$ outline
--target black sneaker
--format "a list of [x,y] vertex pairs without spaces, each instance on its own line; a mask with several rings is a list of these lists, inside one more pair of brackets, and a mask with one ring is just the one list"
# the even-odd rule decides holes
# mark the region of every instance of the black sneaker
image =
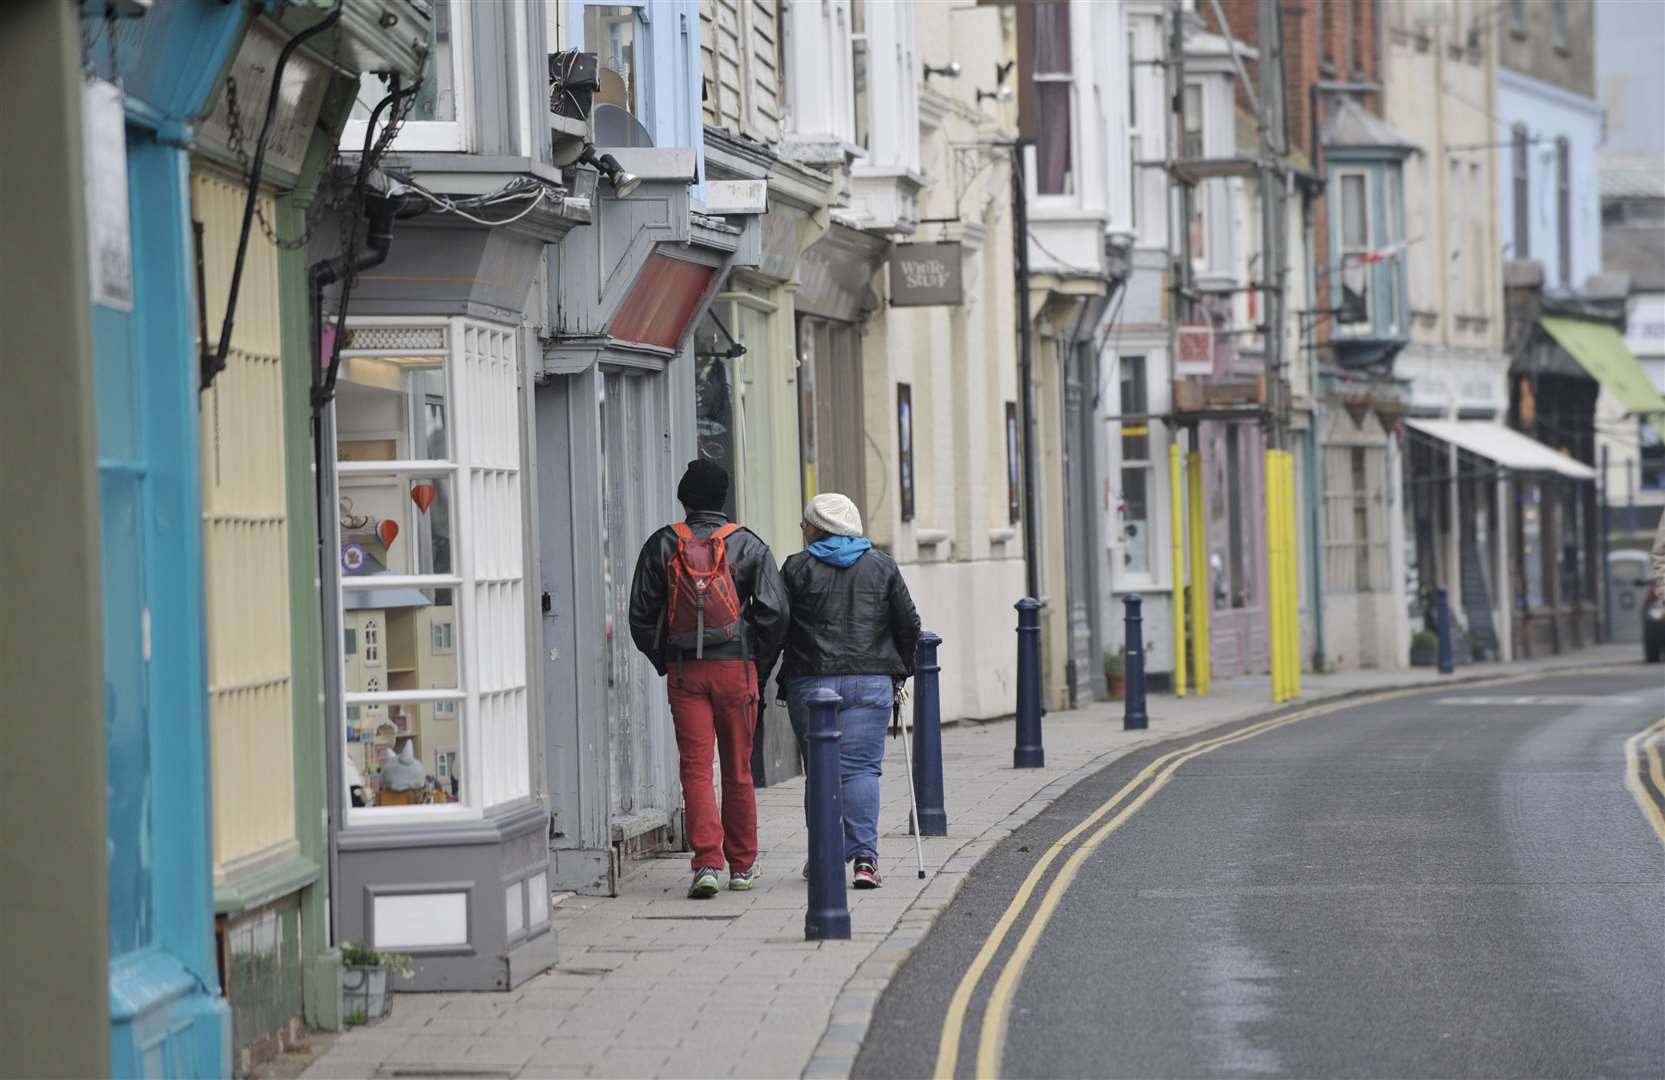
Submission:
[[854,862],[853,887],[857,889],[875,889],[882,887],[882,880],[876,865],[876,859],[868,857],[858,857]]
[[693,880],[687,896],[691,899],[709,899],[715,897],[720,890],[718,870],[708,867],[702,867],[695,870]]

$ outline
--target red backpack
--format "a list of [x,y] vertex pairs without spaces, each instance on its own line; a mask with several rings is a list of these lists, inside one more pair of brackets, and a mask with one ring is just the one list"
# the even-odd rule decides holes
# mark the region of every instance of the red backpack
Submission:
[[685,523],[672,525],[677,537],[677,550],[667,564],[667,602],[664,624],[668,642],[683,651],[693,650],[695,659],[702,659],[705,644],[719,645],[743,639],[741,605],[731,568],[726,557],[726,539],[742,527],[737,524],[727,524],[706,537],[696,538]]

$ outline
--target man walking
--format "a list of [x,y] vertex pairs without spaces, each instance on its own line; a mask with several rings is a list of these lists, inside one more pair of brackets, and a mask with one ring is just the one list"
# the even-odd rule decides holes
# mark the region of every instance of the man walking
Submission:
[[[756,808],[750,761],[761,685],[774,665],[788,621],[787,600],[779,570],[767,545],[751,531],[729,521],[724,511],[729,487],[728,472],[711,462],[691,461],[676,493],[685,510],[685,521],[658,529],[643,546],[633,576],[628,620],[634,644],[668,680],[668,694],[679,752],[688,834],[693,848],[691,898],[708,900],[719,892],[719,873],[727,862],[730,890],[749,891],[756,877]],[[713,746],[720,761],[722,796],[720,815],[712,786]]]
[[820,687],[839,694],[840,782],[846,861],[853,863],[853,886],[862,890],[881,887],[877,853],[879,803],[885,732],[892,719],[898,685],[912,674],[921,623],[896,563],[864,537],[859,511],[849,497],[829,492],[815,497],[806,507],[802,524],[805,551],[788,557],[783,572],[792,611],[780,681],[796,737],[807,758],[807,694]]

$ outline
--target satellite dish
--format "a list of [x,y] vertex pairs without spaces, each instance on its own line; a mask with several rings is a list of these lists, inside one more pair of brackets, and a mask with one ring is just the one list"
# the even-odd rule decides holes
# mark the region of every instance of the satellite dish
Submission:
[[592,115],[596,146],[611,148],[651,148],[655,145],[646,128],[629,112],[615,105],[597,102]]

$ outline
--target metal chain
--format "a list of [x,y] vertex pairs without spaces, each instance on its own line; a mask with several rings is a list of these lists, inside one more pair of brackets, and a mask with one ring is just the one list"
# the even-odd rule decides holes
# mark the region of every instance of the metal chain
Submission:
[[[268,240],[278,248],[286,250],[298,250],[308,246],[319,222],[325,213],[332,210],[348,212],[350,199],[344,193],[338,193],[334,199],[315,197],[307,210],[301,235],[292,240],[281,239],[273,223],[267,218],[259,201],[255,205],[255,217]],[[253,169],[248,154],[236,78],[228,75],[226,91],[227,96],[228,144],[238,162],[243,175],[247,177]],[[384,158],[414,104],[415,95],[411,94],[398,104],[372,149],[372,167]]]

